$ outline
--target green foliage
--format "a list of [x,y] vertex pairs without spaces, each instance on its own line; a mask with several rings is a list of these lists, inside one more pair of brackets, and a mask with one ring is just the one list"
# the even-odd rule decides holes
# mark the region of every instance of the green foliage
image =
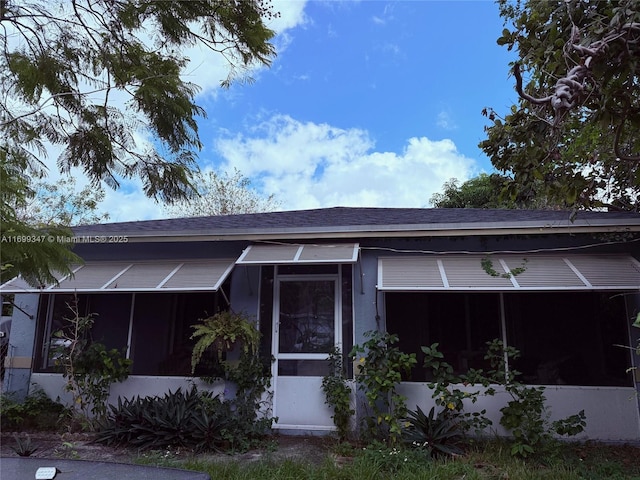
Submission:
[[166,452],[144,452],[135,462],[206,472],[212,479],[231,480],[265,480],[282,479],[327,480],[424,480],[428,479],[449,480],[557,480],[629,480],[638,478],[640,474],[640,458],[638,446],[606,445],[591,442],[585,443],[561,443],[554,455],[538,459],[532,458],[525,461],[510,455],[503,440],[492,439],[473,443],[463,456],[438,458],[431,458],[423,451],[415,449],[389,448],[381,444],[375,444],[354,450],[352,461],[339,465],[329,459],[320,457],[314,460],[309,454],[301,458],[285,450],[265,455],[261,461],[247,461],[242,458],[222,461],[203,456],[195,457],[188,455],[175,456]]
[[251,403],[239,394],[232,400],[221,400],[219,396],[207,391],[199,391],[195,386],[189,391],[176,390],[161,396],[126,399],[118,398],[118,405],[110,405],[110,411],[106,419],[102,420],[95,440],[106,445],[135,447],[142,449],[184,448],[195,451],[243,451],[254,446],[270,431],[271,419],[264,418],[258,419],[255,411],[249,411]]
[[117,349],[107,350],[103,344],[91,341],[90,332],[94,322],[93,315],[81,316],[78,311],[77,300],[68,306],[72,316],[63,318],[68,324],[54,333],[54,337],[58,339],[57,346],[52,349],[57,366],[61,371],[66,381],[65,390],[71,393],[74,406],[88,427],[92,428],[95,420],[99,420],[107,414],[107,404],[111,384],[127,380],[132,362],[124,357]]
[[[480,395],[495,395],[495,389],[492,385],[502,385],[511,398],[507,405],[500,409],[501,415],[500,424],[512,433],[513,437],[511,455],[525,457],[545,451],[552,442],[554,435],[573,436],[583,431],[586,425],[584,410],[566,418],[550,422],[544,394],[545,387],[532,387],[524,385],[517,380],[521,373],[512,368],[506,368],[506,362],[517,359],[521,353],[513,347],[505,347],[502,341],[496,339],[487,343],[488,349],[484,359],[489,361],[491,369],[486,371],[472,369],[465,375],[454,375],[452,366],[445,361],[437,343],[421,348],[425,355],[424,366],[432,371],[434,379],[428,386],[433,389],[433,397],[442,410],[437,416],[447,420],[451,420],[463,434],[472,429],[479,433],[492,423],[486,416],[486,409],[479,412],[465,412],[465,402],[475,403]],[[469,386],[481,385],[483,389],[469,391]]]
[[584,410],[567,418],[549,422],[546,401],[544,394],[545,387],[531,387],[524,385],[518,381],[519,372],[505,368],[505,361],[519,357],[519,351],[512,347],[505,348],[501,340],[488,341],[489,348],[485,359],[489,360],[493,368],[488,375],[495,381],[505,377],[504,389],[512,397],[506,406],[500,409],[502,416],[499,423],[512,433],[514,440],[511,449],[511,454],[515,456],[524,457],[543,452],[552,444],[554,434],[560,435],[573,436],[583,431],[586,424]]
[[[276,51],[269,42],[275,33],[265,26],[265,19],[277,15],[266,2],[257,0],[238,2],[214,2],[195,0],[187,2],[127,1],[115,3],[101,0],[59,4],[54,9],[49,1],[4,2],[0,22],[13,35],[11,43],[5,38],[0,59],[1,82],[9,95],[3,98],[0,131],[9,144],[5,147],[10,163],[17,157],[38,159],[33,150],[43,149],[45,140],[64,149],[57,163],[63,172],[79,166],[92,181],[103,181],[117,187],[119,177],[139,176],[148,195],[169,200],[182,197],[189,190],[188,169],[194,160],[193,150],[201,147],[194,116],[204,115],[204,110],[193,102],[198,87],[184,81],[179,74],[188,61],[181,51],[196,44],[224,58],[230,70],[225,86],[255,64],[269,65]],[[155,144],[145,150],[137,148],[132,131],[136,127],[148,128]],[[128,97],[125,108],[117,108],[112,100],[118,94]],[[144,33],[152,38],[146,44],[139,40]]]
[[344,441],[347,437],[349,432],[349,427],[351,418],[355,412],[351,407],[351,390],[347,384],[347,380],[343,363],[342,352],[336,347],[330,353],[328,358],[329,364],[329,374],[324,377],[322,383],[322,389],[325,395],[326,403],[332,408],[334,413],[332,417],[337,430],[340,441]]
[[488,108],[482,111],[492,123],[486,130],[488,138],[479,144],[498,170],[514,177],[507,187],[508,197],[533,201],[538,195],[547,198],[555,205],[589,209],[606,206],[627,210],[637,210],[640,187],[640,138],[637,134],[640,124],[640,91],[638,84],[640,73],[640,11],[635,0],[612,0],[593,2],[578,0],[544,2],[531,0],[498,0],[500,12],[507,25],[497,43],[517,52],[519,57],[512,70],[520,100],[503,116]]
[[369,433],[375,437],[380,437],[386,440],[390,445],[395,445],[401,437],[403,421],[407,413],[406,398],[395,391],[402,378],[402,373],[408,374],[413,366],[417,363],[415,354],[407,354],[400,351],[396,344],[399,340],[397,335],[375,331],[368,331],[363,334],[368,340],[362,345],[355,345],[350,354],[350,358],[359,357],[358,364],[359,371],[356,376],[358,387],[364,391],[367,401],[373,412],[373,416],[367,419]]
[[210,346],[217,351],[220,362],[223,358],[223,354],[233,349],[238,345],[242,347],[243,353],[255,355],[259,349],[260,333],[253,322],[249,320],[245,314],[229,311],[220,311],[212,316],[200,320],[198,324],[192,326],[194,331],[190,338],[197,340],[192,353],[192,373],[194,372],[204,353]]
[[[420,347],[424,355],[423,367],[432,371],[433,379],[428,385],[433,391],[432,397],[437,405],[441,410],[437,415],[444,420],[449,420],[454,423],[462,434],[472,431],[480,435],[493,422],[485,416],[486,410],[478,412],[465,412],[465,402],[476,403],[480,395],[492,395],[496,392],[490,385],[490,381],[481,370],[471,370],[465,375],[454,375],[453,367],[444,360],[444,356],[438,349],[439,344],[435,343],[428,347]],[[468,387],[474,387],[478,384],[484,388],[470,391]]]
[[526,264],[528,260],[524,258],[521,266],[511,269],[507,272],[502,273],[495,270],[493,265],[493,261],[488,256],[484,256],[481,261],[481,266],[485,272],[489,275],[493,277],[498,277],[502,278],[509,279],[514,276],[516,276],[526,271]]
[[225,441],[232,450],[246,450],[253,446],[270,432],[273,418],[268,415],[267,409],[262,408],[265,401],[263,397],[270,385],[271,375],[270,365],[265,363],[257,353],[243,352],[237,364],[225,363],[226,378],[236,386],[236,391],[233,399],[225,402],[225,406],[229,409],[230,424],[225,433]]
[[434,193],[428,202],[436,208],[502,208],[506,209],[519,208],[524,208],[524,205],[520,205],[510,198],[502,195],[502,192],[511,180],[509,177],[497,174],[488,175],[483,173],[478,176],[467,181],[460,185],[458,180],[454,178],[451,179],[442,186],[443,193]]
[[2,431],[48,431],[59,430],[63,428],[68,424],[68,420],[70,416],[70,410],[60,403],[52,400],[40,389],[36,389],[33,393],[29,394],[23,401],[18,401],[9,395],[2,395],[0,398],[0,422]]
[[[72,235],[69,231],[50,227],[41,230],[18,216],[15,211],[29,199],[34,190],[31,179],[41,179],[48,171],[42,160],[50,150],[62,151],[56,160],[59,172],[65,175],[82,171],[96,190],[102,182],[116,189],[123,180],[139,179],[147,196],[167,202],[185,198],[193,193],[191,178],[201,144],[195,119],[206,111],[194,102],[199,88],[183,79],[182,74],[188,62],[183,52],[190,47],[202,47],[226,61],[230,75],[222,82],[225,87],[257,65],[269,65],[276,53],[271,41],[275,33],[266,26],[266,21],[278,16],[267,0],[223,1],[193,0],[180,2],[87,0],[68,2],[1,0],[0,5],[0,24],[4,33],[0,38],[0,88],[3,93],[0,103],[0,216],[4,238],[43,238]],[[14,241],[3,242],[0,252],[0,282],[21,274],[33,286],[56,282],[55,273],[69,274],[68,265],[81,260],[70,252],[70,244],[47,240],[27,243]],[[153,142],[137,143],[137,137],[153,138]]]
[[457,444],[462,438],[462,431],[459,423],[444,410],[436,416],[434,406],[430,409],[429,414],[425,414],[418,406],[416,411],[409,411],[407,420],[409,424],[403,432],[403,440],[414,448],[426,450],[430,456],[435,456],[439,454],[450,455],[462,454],[462,450]]
[[[400,476],[406,472],[416,471],[420,471],[431,466],[431,457],[419,449],[411,448],[405,448],[399,445],[391,447],[377,442],[373,442],[362,450],[354,463],[355,470],[362,470],[371,472],[375,478],[401,478]],[[369,478],[366,475],[361,478]]]
[[26,204],[17,206],[17,213],[22,222],[43,228],[55,226],[66,227],[100,223],[109,219],[109,214],[98,211],[99,203],[104,200],[105,192],[101,187],[94,185],[85,186],[81,191],[76,192],[76,181],[74,177],[67,177],[59,180],[54,184],[43,181],[38,182],[32,186],[34,193],[33,197],[26,202]]
[[128,400],[118,399],[118,406],[111,405],[108,417],[102,421],[96,437],[97,442],[116,446],[128,446],[144,449],[160,449],[170,447],[184,447],[198,451],[209,450],[218,450],[224,443],[223,433],[229,422],[228,409],[222,408],[223,402],[209,392],[200,392],[194,387],[188,392],[184,392],[180,389],[166,394],[162,397],[138,397]]
[[81,263],[80,259],[70,251],[70,245],[50,240],[62,236],[71,236],[71,232],[66,228],[50,226],[42,229],[23,222],[17,212],[21,208],[25,208],[34,193],[30,185],[29,171],[41,167],[37,161],[33,161],[34,165],[28,166],[29,159],[21,159],[14,162],[9,162],[5,151],[0,146],[0,224],[2,228],[0,235],[0,282],[5,282],[21,274],[26,281],[35,286],[56,282],[55,273],[65,274],[72,273],[68,265],[74,262]]

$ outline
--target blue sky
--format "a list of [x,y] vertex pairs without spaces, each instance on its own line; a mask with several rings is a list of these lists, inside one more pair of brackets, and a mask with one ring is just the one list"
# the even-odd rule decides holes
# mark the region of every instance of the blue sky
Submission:
[[[204,148],[199,157],[202,169],[239,170],[265,195],[273,194],[285,210],[340,206],[423,207],[446,180],[455,177],[462,181],[493,168],[477,146],[484,137],[482,109],[490,106],[503,114],[517,99],[508,65],[516,56],[495,43],[503,28],[497,5],[489,1],[322,1],[280,0],[273,3],[283,16],[270,25],[279,33],[274,41],[279,52],[271,67],[252,70],[253,84],[236,84],[226,91],[217,87],[225,68],[212,54],[193,51],[185,77],[204,88],[197,99],[209,116],[198,123]],[[139,189],[133,184],[121,192],[108,192],[107,204],[113,222],[163,217],[161,207],[142,198]]]

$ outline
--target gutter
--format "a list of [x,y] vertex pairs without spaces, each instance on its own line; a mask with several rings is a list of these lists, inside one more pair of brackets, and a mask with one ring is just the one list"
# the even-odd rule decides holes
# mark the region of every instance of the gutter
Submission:
[[502,223],[430,224],[387,225],[383,226],[373,225],[362,226],[290,228],[212,230],[207,232],[203,230],[191,231],[161,231],[135,232],[98,230],[76,233],[76,237],[93,237],[102,239],[106,237],[105,241],[96,241],[90,243],[115,243],[108,241],[109,237],[126,238],[126,243],[155,242],[191,242],[247,240],[253,241],[266,240],[320,239],[389,238],[404,237],[408,238],[425,237],[512,235],[537,235],[640,232],[640,223],[621,225],[614,220],[601,220],[597,222],[551,223],[542,225],[537,222],[523,222],[516,226],[506,226]]

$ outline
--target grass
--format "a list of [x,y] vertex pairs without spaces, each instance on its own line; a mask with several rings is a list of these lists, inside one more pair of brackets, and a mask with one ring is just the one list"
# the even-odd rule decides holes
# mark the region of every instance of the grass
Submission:
[[276,461],[268,455],[262,460],[248,462],[231,459],[223,462],[203,459],[198,457],[170,458],[161,455],[140,457],[139,463],[160,465],[206,472],[214,480],[288,480],[343,480],[385,480],[391,478],[401,480],[565,480],[613,480],[640,479],[640,448],[597,444],[564,444],[556,446],[544,454],[525,460],[511,457],[507,442],[496,440],[472,445],[464,455],[454,458],[430,459],[420,451],[400,449],[368,448],[354,448],[350,461],[339,466],[330,455],[330,449],[321,464],[289,459]]

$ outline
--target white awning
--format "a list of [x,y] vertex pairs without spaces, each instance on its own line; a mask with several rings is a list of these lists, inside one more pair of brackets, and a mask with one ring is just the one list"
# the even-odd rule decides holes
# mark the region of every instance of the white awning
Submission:
[[[490,256],[474,255],[437,255],[382,257],[378,259],[378,289],[384,291],[515,291],[588,290],[640,290],[640,263],[629,255],[497,255]],[[490,259],[493,276],[482,265],[483,259]],[[510,272],[516,272],[523,267],[521,272],[511,276]]]
[[0,286],[0,293],[41,293],[138,292],[203,291],[217,291],[234,267],[234,260],[230,259],[209,260],[130,262],[90,262],[73,269],[73,274],[60,279],[58,284],[36,288],[29,285],[21,278],[16,278]]
[[252,245],[246,248],[236,262],[236,264],[270,265],[281,264],[293,264],[354,263],[358,260],[359,243],[350,243],[348,244],[297,244],[275,245],[264,245],[260,244]]

